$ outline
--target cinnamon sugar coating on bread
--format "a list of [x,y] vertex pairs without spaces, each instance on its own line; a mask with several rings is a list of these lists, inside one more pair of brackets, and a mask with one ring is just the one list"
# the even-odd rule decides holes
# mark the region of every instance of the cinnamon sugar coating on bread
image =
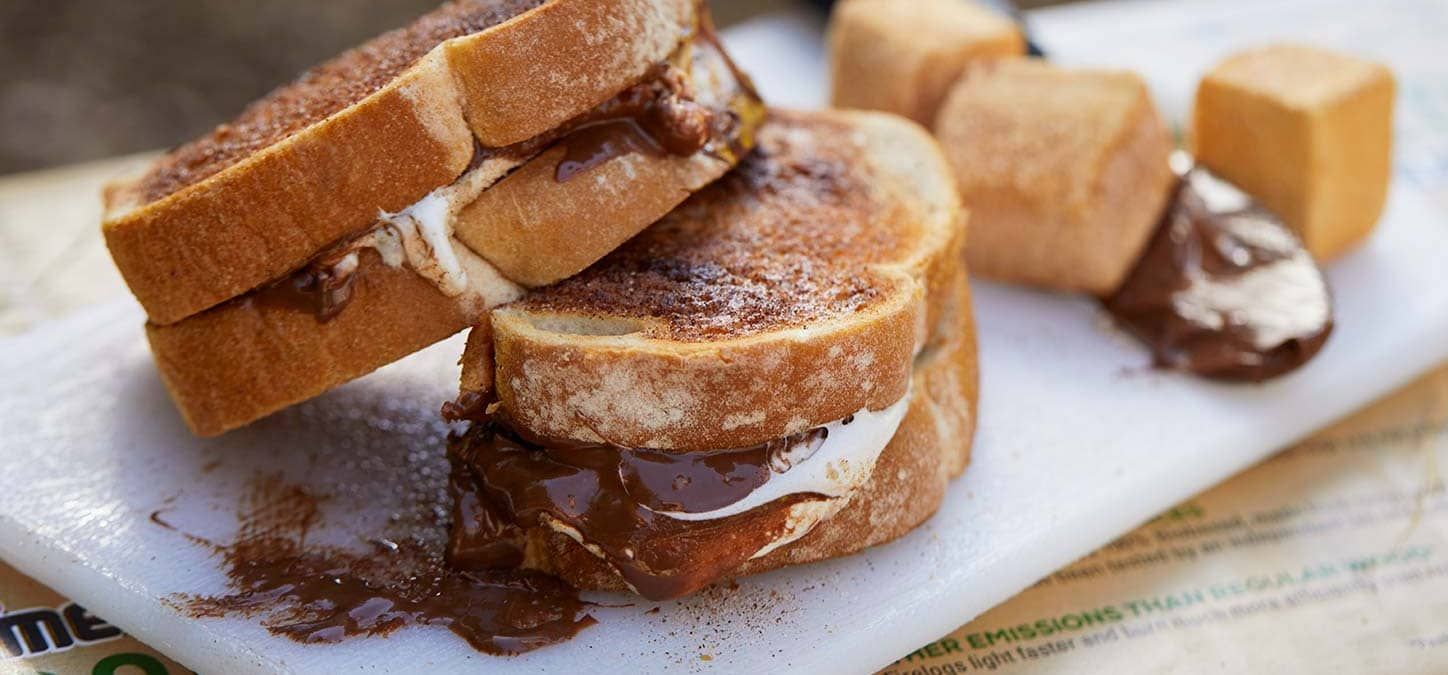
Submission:
[[[759,133],[759,149],[734,173],[703,191],[620,250],[579,275],[491,313],[492,340],[486,345],[474,340],[463,360],[465,382],[494,383],[500,404],[517,424],[540,436],[675,451],[744,447],[811,429],[865,409],[881,410],[899,401],[909,387],[911,360],[944,302],[941,281],[959,267],[965,224],[948,166],[925,129],[900,118],[876,113],[774,111]],[[472,372],[487,366],[495,371],[491,378]]]
[[[482,160],[450,193],[460,204],[470,199],[469,190],[482,194],[451,218],[455,233],[449,244],[466,274],[450,277],[466,287],[461,294],[439,282],[434,254],[399,252],[391,264],[378,256],[401,231],[392,222],[327,249],[300,271],[170,325],[148,324],[152,349],[175,403],[197,435],[213,435],[235,428],[386,364],[477,322],[489,307],[518,298],[522,291],[516,277],[484,256],[511,239],[561,277],[577,272],[727,171],[752,144],[758,115],[743,115],[718,133],[709,146],[689,156],[629,152],[602,162],[577,180],[555,181],[559,152],[544,152],[519,166],[507,155]],[[761,104],[729,82],[700,78],[688,84],[701,99],[732,107],[710,107],[721,118],[736,109],[755,109]],[[332,302],[331,295],[306,296],[301,303],[272,301],[295,296],[287,290],[310,287],[307,279],[337,278],[336,265],[348,255],[361,257],[339,286],[353,290],[322,313],[315,302]],[[476,232],[475,212],[491,213],[495,204],[507,205],[499,218],[517,218],[514,211],[553,217],[522,221],[516,231],[482,237],[482,253],[469,248],[467,234]],[[557,237],[545,233],[555,220],[559,230]],[[589,217],[588,230],[577,226],[582,218]],[[543,137],[555,142],[562,132]]]
[[550,0],[539,5],[517,0],[460,0],[321,67],[248,109],[239,119],[161,159],[148,175],[108,186],[102,230],[116,266],[152,322],[166,326],[295,271],[322,250],[375,225],[379,211],[395,213],[459,179],[481,148],[500,149],[517,161],[527,160],[524,142],[557,128],[640,82],[687,41],[701,20],[695,0]]
[[210,135],[198,138],[166,154],[138,185],[144,203],[154,201],[205,179],[380,90],[434,47],[446,40],[486,30],[545,3],[545,0],[456,0],[424,16],[411,25],[385,33],[314,68],[245,108],[236,118],[217,127]]
[[848,135],[851,129],[825,119],[804,135],[788,123],[769,127],[762,147],[728,176],[695,195],[679,209],[585,272],[534,294],[520,304],[520,310],[547,313],[581,313],[643,319],[638,335],[649,338],[700,341],[739,337],[851,314],[877,301],[892,284],[869,269],[874,262],[896,259],[909,242],[910,229],[881,228],[872,224],[900,217],[891,201],[882,198],[868,175],[850,168],[861,162],[858,145],[819,142],[835,134]]
[[[732,173],[584,274],[494,311],[471,335],[463,359],[462,392],[497,398],[496,414],[535,437],[673,454],[748,447],[898,404],[908,392],[905,416],[863,480],[843,497],[791,494],[721,518],[637,531],[658,561],[724,561],[712,573],[745,574],[844,555],[903,536],[936,511],[949,483],[968,463],[976,421],[978,384],[975,332],[963,256],[966,223],[947,162],[923,128],[893,115],[842,111],[774,112],[759,134],[759,149]],[[524,566],[554,573],[579,588],[625,590],[630,586],[586,531],[540,521],[525,524]],[[630,578],[638,581],[641,556],[626,553]],[[780,531],[813,527],[789,543]],[[860,296],[845,280],[873,284]],[[657,596],[659,585],[634,590]],[[677,567],[649,568],[658,577]]]

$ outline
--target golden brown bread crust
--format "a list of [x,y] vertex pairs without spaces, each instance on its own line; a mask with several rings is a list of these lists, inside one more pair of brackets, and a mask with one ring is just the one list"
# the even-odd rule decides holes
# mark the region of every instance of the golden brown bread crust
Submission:
[[628,153],[589,169],[587,173],[562,181],[555,180],[558,166],[571,152],[566,138],[486,191],[460,212],[456,224],[457,237],[483,256],[509,278],[526,286],[544,286],[579,272],[670,211],[688,196],[727,172],[754,143],[754,135],[766,111],[749,84],[735,70],[726,52],[707,34],[682,48],[674,55],[675,65],[690,78],[685,84],[687,98],[714,112],[712,137],[701,151],[683,157],[644,152]]
[[455,110],[446,111],[450,78],[435,58],[409,71],[407,81],[428,104],[424,108],[400,87],[388,87],[350,108],[203,181],[153,203],[116,209],[123,187],[108,192],[110,213],[102,228],[113,261],[153,323],[169,324],[229,299],[298,268],[325,247],[376,222],[378,210],[397,211],[461,175],[472,157],[472,137]]
[[555,331],[539,331],[517,315],[505,310],[493,315],[498,383],[506,409],[527,405],[517,414],[530,429],[569,430],[573,439],[600,439],[628,447],[687,450],[747,446],[809,429],[867,407],[876,410],[887,407],[905,393],[909,378],[908,367],[881,364],[908,364],[916,339],[920,299],[906,286],[884,306],[832,329],[809,332],[780,331],[767,340],[735,340],[718,349],[706,343],[685,344],[666,351],[632,338],[588,339]]
[[495,383],[495,364],[493,346],[493,333],[491,325],[491,312],[486,312],[468,333],[463,354],[459,361],[462,366],[460,378],[460,393],[474,392],[483,393],[494,391]]
[[[842,510],[822,522],[801,539],[742,565],[727,576],[747,575],[787,566],[844,556],[896,539],[918,526],[938,509],[950,479],[960,475],[969,461],[976,420],[978,393],[978,368],[973,315],[964,267],[957,266],[949,281],[942,283],[942,290],[948,297],[929,344],[915,360],[912,401],[903,422],[881,455],[868,481]],[[611,567],[570,538],[547,528],[532,528],[528,533],[527,565],[553,573],[580,589],[626,591],[628,587]],[[769,522],[768,514],[784,510],[768,506],[757,509],[760,522]],[[733,543],[725,538],[711,543],[713,551],[729,549]]]
[[[692,0],[556,0],[480,32],[465,33],[495,17],[500,0],[472,1],[445,7],[409,28],[352,51],[250,108],[236,122],[161,159],[148,177],[107,190],[107,219],[102,228],[116,264],[154,323],[171,323],[237,295],[299,267],[322,248],[373,223],[378,210],[399,210],[460,175],[473,155],[476,141],[492,148],[527,139],[587,110],[632,84],[679,45],[696,21]],[[558,49],[559,40],[574,40],[570,49]]]
[[1063,290],[1105,295],[1115,290],[1138,258],[1165,207],[1174,179],[1166,160],[1173,144],[1141,78],[1129,72],[1062,69],[1033,59],[974,64],[951,91],[934,129],[955,171],[962,199],[971,212],[971,243],[966,253],[973,272],[981,276]]
[[977,417],[979,390],[975,327],[967,277],[963,265],[955,279],[943,286],[950,297],[932,341],[915,361],[913,385],[916,395],[899,429],[879,458],[870,479],[842,510],[823,522],[799,540],[743,565],[735,574],[753,574],[781,567],[848,555],[901,537],[931,516],[939,508],[950,480],[962,474],[969,461]]
[[898,118],[872,113],[776,113],[760,134],[760,150],[729,176],[701,192],[655,226],[583,273],[492,313],[498,396],[514,421],[541,436],[617,443],[625,446],[683,450],[746,446],[806,430],[865,408],[882,409],[900,398],[907,388],[911,355],[922,342],[940,296],[926,289],[959,259],[962,220],[947,166],[925,130]]
[[[732,166],[728,161],[701,153],[685,157],[658,157],[633,153],[590,170],[587,176],[561,183],[553,180],[556,165],[568,150],[557,145],[514,172],[460,211],[456,227],[460,240],[481,254],[510,278],[525,286],[542,286],[564,279],[598,260],[679,204],[684,198],[721,176]],[[526,211],[519,208],[520,203],[530,205]]]
[[487,307],[518,298],[522,290],[495,275],[488,279],[485,264],[468,270],[479,290],[479,297],[461,298],[445,296],[433,283],[404,266],[395,268],[385,265],[376,250],[362,249],[351,297],[344,310],[328,322],[320,322],[312,312],[257,301],[252,293],[171,325],[146,324],[147,335],[158,368],[172,398],[190,429],[199,436],[214,436],[321,393],[446,338],[471,325]]
[[505,146],[531,138],[578,115],[642,79],[652,66],[664,60],[686,37],[695,32],[704,9],[698,0],[553,0],[514,25],[504,41],[481,34],[446,43],[447,59],[456,73],[464,103],[464,112],[480,143],[489,147]]
[[[388,268],[373,257],[364,257],[357,276],[369,280],[369,292],[363,300],[353,299],[333,322],[321,323],[288,307],[256,305],[253,292],[173,324],[148,326],[156,359],[166,376],[174,400],[198,435],[213,435],[232,429],[392,362],[480,320],[485,309],[518,296],[517,279],[492,266],[462,243],[470,224],[466,212],[457,218],[453,250],[472,263],[468,276],[481,293],[451,298],[409,270]],[[614,158],[566,182],[554,182],[555,152],[535,157],[501,182],[488,186],[494,176],[510,167],[493,160],[469,174],[468,182],[508,204],[509,212],[550,213],[560,223],[576,223],[587,218],[593,229],[573,227],[567,244],[534,231],[515,231],[518,238],[541,237],[534,255],[551,255],[550,269],[563,276],[577,272],[632,233],[636,232],[698,188],[729,170],[737,155],[706,150],[687,158],[639,153]],[[728,82],[697,82],[700,96],[727,101],[745,111],[759,108],[759,103]],[[750,148],[759,118],[757,112],[742,116],[717,143],[726,148]],[[354,316],[359,313],[402,318],[381,329]],[[505,235],[483,240],[485,254],[507,241]],[[284,358],[274,356],[288,347],[283,338],[297,345],[300,353]],[[257,330],[257,326],[285,325],[285,333]],[[329,352],[315,360],[306,358],[318,350]],[[328,347],[343,344],[350,346],[345,352]],[[460,185],[450,191],[472,194]]]
[[[482,308],[470,309],[408,269],[389,269],[373,256],[364,257],[358,278],[368,279],[368,294],[355,296],[337,318],[324,324],[309,315],[278,307],[260,307],[246,301],[254,292],[169,325],[146,324],[153,353],[174,401],[196,435],[213,436],[238,427],[381,367],[483,320]],[[681,172],[687,180],[723,173],[729,166],[709,158],[708,174],[675,158],[636,157],[637,172],[629,179],[614,175],[611,193],[622,199],[656,203],[683,198],[676,188]],[[613,230],[643,227],[642,216],[619,203],[620,209],[599,211],[611,215],[598,223],[613,225]],[[500,276],[493,280],[488,307],[513,299],[522,292]],[[574,260],[578,268],[587,264],[584,248],[577,253],[562,251],[559,260]],[[354,320],[362,314],[373,315],[373,321]],[[464,252],[467,248],[458,240],[453,249]],[[336,344],[347,344],[345,352],[330,348]],[[550,198],[573,193],[558,190]]]
[[830,18],[829,34],[833,107],[880,110],[900,114],[929,127],[949,88],[970,61],[1025,55],[1025,40],[1012,20],[968,0],[847,0],[837,4]]

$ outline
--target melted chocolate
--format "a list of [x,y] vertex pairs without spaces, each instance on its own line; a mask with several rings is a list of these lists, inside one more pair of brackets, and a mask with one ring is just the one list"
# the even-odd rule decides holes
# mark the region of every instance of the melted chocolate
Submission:
[[702,513],[722,508],[742,500],[765,483],[773,473],[782,473],[818,450],[828,435],[828,429],[820,427],[802,433],[744,448],[703,452],[665,452],[642,449],[619,449],[618,470],[623,489],[640,504],[654,511]]
[[489,398],[481,393],[474,391],[469,391],[461,394],[456,401],[447,401],[442,405],[440,414],[444,421],[451,422],[482,422],[487,420],[487,410],[491,402]]
[[615,158],[634,153],[658,156],[665,154],[657,141],[641,127],[636,119],[627,118],[597,123],[580,129],[570,134],[564,142],[566,155],[556,164],[555,177],[556,182],[565,182]]
[[1294,234],[1278,219],[1235,188],[1196,166],[1179,172],[1182,177],[1174,199],[1142,257],[1119,290],[1104,303],[1117,322],[1149,346],[1158,366],[1190,371],[1207,377],[1231,380],[1262,381],[1294,370],[1312,358],[1324,344],[1332,328],[1331,297],[1321,272]]
[[[197,617],[232,615],[260,616],[270,632],[304,643],[330,643],[361,635],[384,635],[403,627],[418,625],[445,626],[482,652],[512,655],[567,640],[594,622],[574,589],[556,578],[526,570],[498,569],[463,572],[446,566],[441,555],[414,539],[378,540],[375,551],[361,552],[306,543],[307,533],[318,521],[317,498],[300,488],[262,480],[249,497],[235,542],[221,546],[192,537],[193,541],[210,545],[225,561],[232,592],[222,596],[177,598],[177,604]],[[153,513],[156,524],[174,530],[174,526]]]
[[453,461],[449,477],[449,491],[453,498],[453,515],[447,554],[450,563],[458,568],[510,569],[518,567],[524,563],[521,539],[522,533],[513,522],[488,503],[485,496],[474,490],[473,475],[469,468]]
[[[217,615],[286,607],[284,614],[273,614],[265,626],[273,633],[304,643],[335,643],[356,635],[385,635],[405,626],[432,625],[447,627],[477,649],[490,654],[517,654],[564,641],[595,622],[590,616],[579,616],[587,606],[567,584],[548,575],[524,570],[495,570],[463,574],[435,564],[404,584],[379,583],[353,569],[378,563],[376,558],[363,559],[339,551],[299,550],[269,542],[252,542],[264,546],[228,554],[229,575],[236,592],[228,596],[194,599],[189,606],[198,615]],[[380,547],[387,553],[380,560],[397,564],[395,557],[407,554]]]
[[752,447],[713,451],[668,452],[529,437],[497,417],[474,423],[466,433],[453,438],[455,516],[450,560],[462,568],[515,564],[522,556],[523,528],[550,528],[576,534],[622,576],[642,596],[657,600],[683,595],[704,586],[741,565],[786,530],[789,506],[817,495],[793,495],[740,514],[715,519],[688,521],[668,517],[661,511],[705,512],[735,503],[762,485],[774,471],[781,471],[817,450],[828,432],[823,427]]
[[[737,122],[724,111],[715,111],[695,101],[685,74],[676,66],[663,64],[646,81],[629,89],[570,124],[561,142],[566,152],[555,168],[555,181],[563,182],[618,157],[634,153],[660,157],[671,155],[685,157],[705,149],[711,140],[730,140],[737,135]],[[694,47],[702,52],[696,56],[696,77],[708,77],[705,64],[708,59],[728,59],[715,43],[704,42]],[[736,85],[747,98],[753,93],[736,77]]]
[[263,307],[275,307],[314,314],[319,322],[325,323],[336,317],[351,300],[356,268],[355,257],[350,265],[339,264],[348,258],[325,257],[311,263],[291,276],[257,290],[250,297],[252,301]]

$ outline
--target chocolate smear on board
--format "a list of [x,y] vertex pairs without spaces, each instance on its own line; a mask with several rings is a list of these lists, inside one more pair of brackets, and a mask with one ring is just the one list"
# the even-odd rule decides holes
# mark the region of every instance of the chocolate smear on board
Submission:
[[238,510],[238,531],[231,544],[209,544],[224,561],[231,593],[213,596],[178,595],[172,598],[173,604],[197,618],[232,616],[258,617],[269,632],[303,643],[335,643],[354,636],[386,635],[406,626],[439,626],[448,628],[481,652],[500,655],[517,654],[567,640],[596,621],[583,612],[589,607],[568,584],[545,574],[520,570],[459,571],[448,566],[440,547],[424,536],[373,539],[370,550],[355,550],[309,542],[308,536],[319,523],[323,498],[275,476],[253,478]]
[[1319,352],[1332,330],[1332,299],[1323,275],[1303,245],[1286,225],[1239,189],[1194,164],[1190,157],[1181,152],[1171,158],[1180,182],[1154,237],[1121,288],[1103,302],[1118,323],[1151,348],[1157,366],[1183,370],[1214,379],[1260,381],[1280,376],[1303,365]]

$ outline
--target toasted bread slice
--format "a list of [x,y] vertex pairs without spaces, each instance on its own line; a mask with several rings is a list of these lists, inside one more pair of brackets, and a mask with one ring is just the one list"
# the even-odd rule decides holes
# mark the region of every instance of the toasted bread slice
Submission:
[[[914,360],[914,394],[902,423],[878,459],[868,482],[834,515],[824,520],[800,539],[740,565],[723,576],[738,576],[848,555],[899,538],[921,524],[940,507],[949,480],[962,474],[969,461],[976,421],[978,394],[978,364],[968,284],[963,266],[949,285],[951,295],[930,343]],[[547,571],[582,589],[624,591],[631,589],[615,569],[569,537],[547,528],[529,529],[526,566]],[[749,541],[719,537],[709,550],[696,550],[697,555],[747,557],[748,550],[733,550],[732,545]],[[754,514],[761,521],[766,514]]]
[[[702,150],[687,156],[629,151],[612,156],[567,181],[554,178],[573,138],[567,135],[520,166],[505,156],[485,161],[456,184],[432,193],[455,206],[449,229],[454,230],[441,247],[421,236],[411,252],[388,251],[387,239],[400,236],[395,222],[329,250],[303,272],[169,325],[147,324],[152,351],[174,401],[193,432],[207,437],[230,430],[367,373],[477,323],[486,309],[518,298],[524,289],[516,282],[547,282],[579,271],[726,172],[751,146],[764,110],[742,75],[734,72],[726,54],[714,44],[685,49],[693,99],[711,112],[714,125]],[[285,301],[296,283],[311,281],[306,275],[336,276],[331,270],[352,254],[338,291],[351,295],[340,299],[334,317],[318,316],[318,308]],[[438,249],[457,259],[459,270],[450,276],[437,269]],[[537,244],[522,248],[512,238]]]
[[698,9],[694,0],[457,0],[425,16],[407,28],[385,34],[318,67],[247,108],[237,119],[163,157],[142,178],[108,189],[104,235],[117,266],[154,324],[170,324],[289,273],[335,242],[370,226],[379,211],[398,211],[461,175],[475,155],[475,147],[503,148],[528,140],[580,115],[642,79],[695,29]]
[[409,268],[388,266],[374,248],[361,250],[347,307],[328,322],[282,301],[267,301],[256,292],[171,325],[147,324],[146,330],[156,365],[172,399],[190,429],[198,436],[215,436],[312,397],[455,334],[476,318],[481,309],[518,298],[523,292],[462,246],[457,248],[474,286],[464,297],[449,297],[430,281]]
[[[944,276],[954,270],[963,238],[958,201],[949,172],[934,142],[920,127],[881,113],[784,113],[764,126],[757,155],[591,269],[491,314],[498,398],[515,421],[541,436],[653,448],[686,450],[744,446],[796,433],[865,408],[879,410],[901,398],[909,383],[911,356],[924,340],[928,322],[944,301]],[[476,340],[465,367],[485,361]]]
[[[847,425],[865,411],[903,410],[903,421],[878,443],[858,487],[841,497],[790,493],[741,512],[692,521],[644,515],[651,526],[627,535],[627,545],[596,544],[586,526],[549,516],[523,523],[523,565],[551,571],[584,588],[630,588],[655,599],[689,592],[720,574],[746,573],[853,552],[907,532],[938,508],[947,478],[961,472],[968,458],[976,398],[975,342],[962,256],[964,220],[945,160],[923,128],[890,114],[838,112],[774,113],[760,132],[759,148],[735,172],[699,193],[664,219],[584,273],[491,312],[489,322],[474,330],[463,358],[463,394],[496,392],[497,403],[483,420],[501,419],[565,457],[573,446],[685,454],[764,445],[831,424]],[[464,463],[481,461],[469,443],[490,442],[474,428],[455,452]],[[848,461],[808,470],[853,471]]]
[[713,33],[708,14],[701,16],[701,32],[671,59],[688,80],[684,85],[687,99],[714,114],[713,140],[699,152],[685,156],[642,152],[627,153],[568,180],[557,180],[560,163],[580,154],[569,137],[543,151],[539,157],[522,166],[460,211],[456,226],[458,238],[497,267],[508,278],[526,286],[540,286],[559,281],[592,264],[677,206],[683,199],[732,168],[754,144],[754,133],[765,111],[746,74],[740,72]]

